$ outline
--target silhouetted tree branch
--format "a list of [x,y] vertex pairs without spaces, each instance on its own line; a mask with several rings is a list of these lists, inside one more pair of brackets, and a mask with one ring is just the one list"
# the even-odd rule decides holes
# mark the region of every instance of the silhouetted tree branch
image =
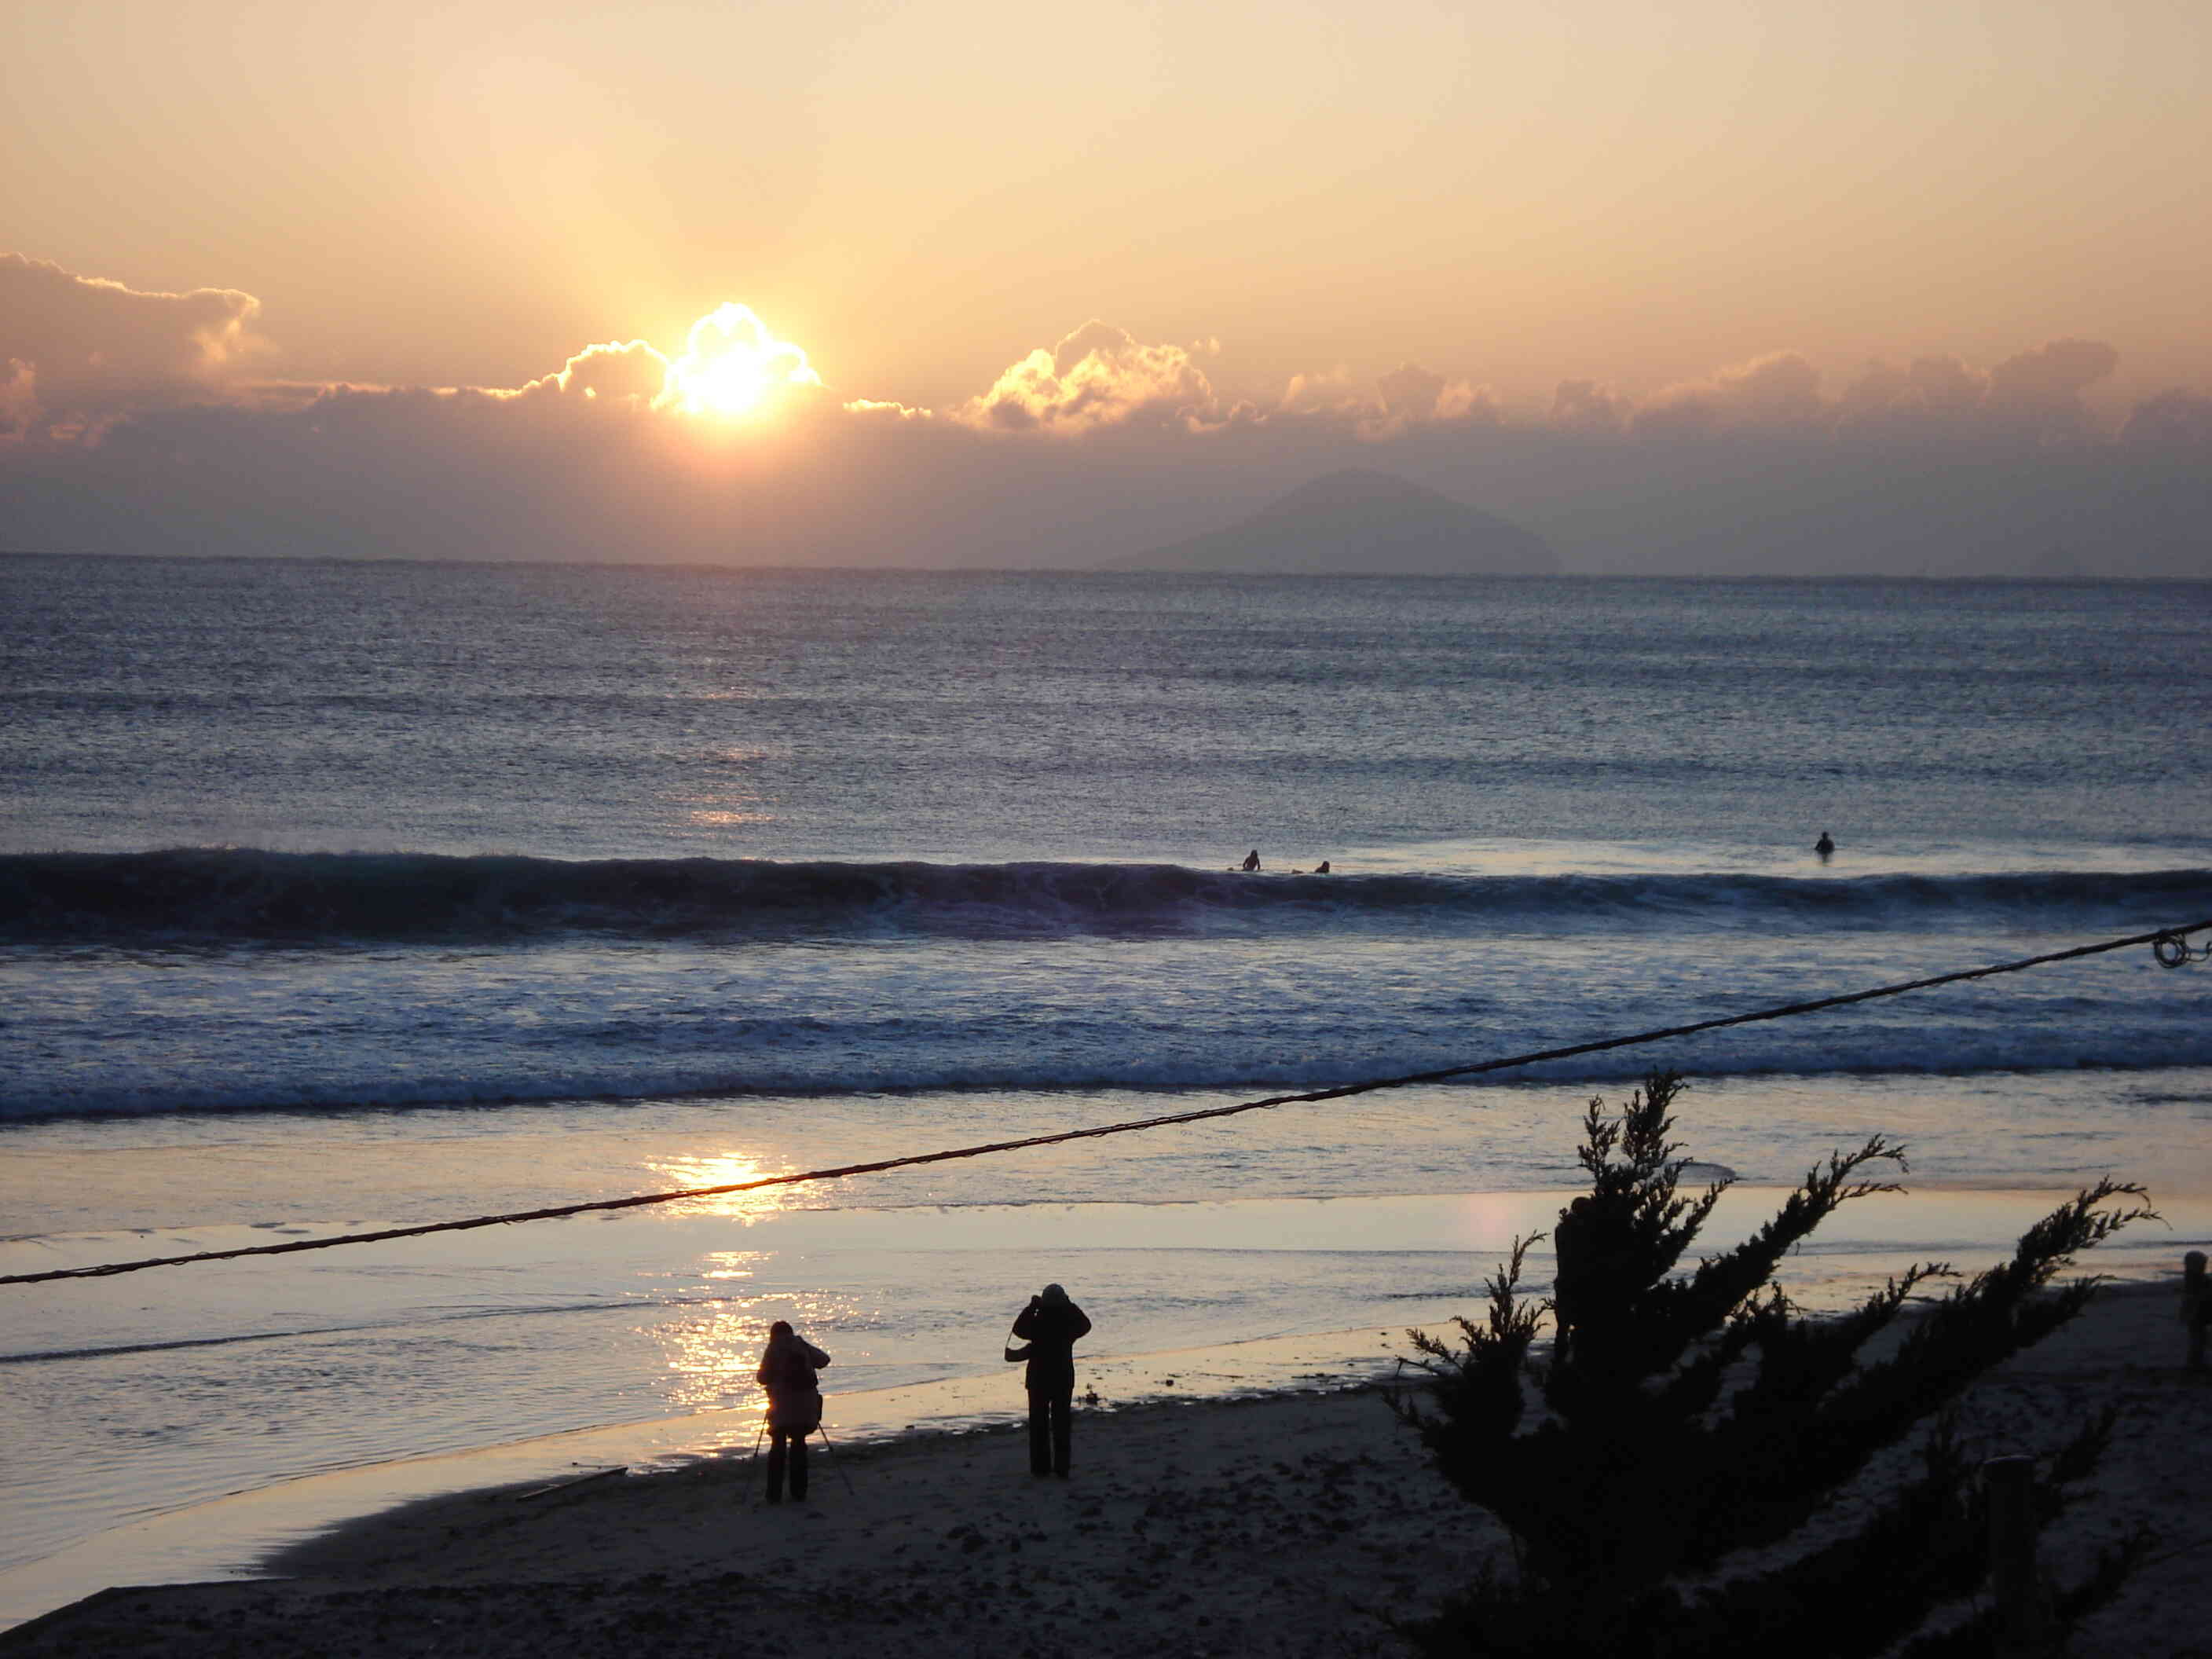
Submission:
[[[1914,1635],[1938,1605],[1974,1591],[1986,1573],[1986,1516],[1946,1413],[1974,1379],[2075,1316],[2094,1292],[2094,1279],[2047,1289],[2077,1254],[2152,1212],[2139,1186],[2101,1180],[2028,1229],[2008,1261],[1952,1288],[1911,1322],[1888,1358],[1868,1363],[1862,1352],[1932,1280],[1956,1277],[1944,1263],[1916,1265],[1838,1318],[1802,1318],[1771,1279],[1780,1261],[1845,1202],[1899,1188],[1881,1171],[1906,1168],[1904,1150],[1879,1135],[1813,1168],[1773,1218],[1734,1249],[1678,1270],[1727,1183],[1685,1196],[1671,1111],[1682,1079],[1657,1071],[1615,1116],[1590,1102],[1579,1158],[1591,1186],[1563,1210],[1551,1237],[1558,1266],[1548,1299],[1520,1293],[1528,1250],[1547,1235],[1519,1238],[1492,1279],[1483,1320],[1455,1319],[1457,1340],[1409,1332],[1425,1380],[1393,1400],[1459,1492],[1498,1516],[1512,1536],[1517,1574],[1474,1584],[1419,1635],[1437,1653],[1770,1657],[1785,1642],[1793,1658],[1875,1652]],[[1715,1572],[1732,1554],[1787,1540],[1871,1458],[1933,1419],[1916,1471],[1847,1532],[1793,1554],[1784,1571],[1747,1572],[1686,1595],[1677,1580]],[[2112,1429],[2109,1419],[2087,1425],[2052,1459],[2037,1501],[2046,1517],[2095,1460]],[[2053,1602],[2078,1613],[2112,1593],[2134,1557],[2123,1550]],[[1548,1356],[1537,1345],[1547,1319],[1554,1330]]]

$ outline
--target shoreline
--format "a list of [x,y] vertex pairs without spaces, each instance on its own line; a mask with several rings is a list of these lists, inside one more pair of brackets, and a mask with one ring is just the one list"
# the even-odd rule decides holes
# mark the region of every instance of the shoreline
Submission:
[[[672,1469],[552,1484],[542,1480],[434,1497],[360,1518],[264,1559],[265,1578],[111,1590],[0,1634],[6,1653],[114,1655],[174,1652],[416,1654],[459,1641],[483,1655],[623,1652],[639,1640],[726,1642],[771,1622],[788,1642],[865,1642],[889,1656],[1024,1651],[1040,1629],[1076,1632],[1086,1652],[1335,1654],[1393,1651],[1389,1620],[1419,1617],[1504,1545],[1493,1522],[1454,1495],[1370,1385],[1079,1412],[1072,1479],[1030,1478],[1019,1428],[1006,1425],[817,1449],[809,1503],[762,1504],[756,1467],[738,1449]],[[2171,1283],[2106,1286],[2081,1318],[1978,1382],[1960,1413],[1975,1456],[2043,1449],[2100,1405],[2121,1414],[2103,1466],[2041,1542],[2045,1565],[2071,1565],[2136,1526],[2152,1526],[2173,1559],[2146,1568],[2079,1635],[2080,1650],[2155,1656],[2205,1653],[2212,1609],[2212,1382],[2179,1370],[2181,1337]],[[1881,1462],[1833,1504],[1838,1515],[1884,1477]]]
[[[85,1472],[107,1482],[98,1503],[69,1509],[31,1482],[19,1488],[46,1508],[15,1510],[19,1547],[49,1531],[63,1537],[0,1571],[0,1632],[111,1585],[179,1583],[236,1577],[299,1540],[422,1498],[562,1477],[614,1464],[649,1471],[750,1451],[758,1423],[758,1401],[747,1386],[707,1410],[495,1433],[501,1396],[480,1395],[471,1417],[429,1423],[443,1443],[185,1493],[154,1511],[143,1505],[161,1469],[141,1454]],[[1422,1267],[1420,1295],[1383,1283],[1384,1297],[1329,1329],[1177,1343],[1083,1358],[1085,1380],[1112,1416],[1162,1401],[1221,1401],[1387,1379],[1409,1325],[1437,1329],[1476,1305],[1476,1280],[1501,1255],[1494,1242],[1548,1224],[1568,1194],[1528,1191],[1406,1198],[1276,1200],[1172,1206],[1168,1243],[1234,1250],[1255,1240],[1336,1249],[1446,1250],[1457,1265],[1437,1281]],[[1865,1199],[1781,1268],[1780,1281],[1808,1311],[1840,1309],[1913,1260],[1993,1258],[2050,1205],[2046,1190],[1925,1190]],[[869,1368],[831,1338],[842,1359],[826,1424],[842,1450],[862,1443],[1010,1424],[1022,1411],[1018,1379],[997,1364],[865,1385]],[[1062,1206],[905,1216],[902,1223],[974,1252],[1022,1244],[1042,1218],[1052,1226],[1056,1251],[1126,1229],[1120,1210]],[[2187,1195],[2162,1206],[2170,1225],[2112,1240],[2082,1264],[2126,1283],[2169,1278],[2180,1249],[2212,1242],[2212,1200]],[[747,1224],[749,1240],[769,1230],[797,1229],[801,1237],[770,1241],[778,1249],[842,1245],[862,1221],[877,1235],[880,1214],[804,1212]],[[1712,1223],[1717,1242],[1766,1218],[1781,1189],[1744,1184],[1732,1190]],[[109,1495],[125,1477],[142,1501],[122,1513]],[[1157,1321],[1139,1335],[1173,1336],[1177,1322]],[[721,1224],[707,1217],[686,1224],[694,1231]]]
[[[244,1579],[303,1541],[421,1504],[546,1485],[587,1470],[622,1464],[644,1480],[747,1455],[755,1444],[762,1411],[757,1401],[680,1415],[561,1430],[489,1444],[315,1472],[197,1500],[97,1531],[51,1553],[0,1570],[0,1633],[119,1583],[161,1584]],[[1158,1407],[1237,1402],[1370,1385],[1392,1370],[1391,1332],[1361,1327],[1086,1359],[1085,1388],[1103,1396],[1099,1408],[1078,1407],[1097,1421]],[[830,1394],[827,1426],[844,1451],[1012,1431],[1023,1410],[1018,1374],[1002,1367],[976,1375]],[[1414,1322],[1439,1324],[1462,1304],[1456,1299],[1409,1305]]]

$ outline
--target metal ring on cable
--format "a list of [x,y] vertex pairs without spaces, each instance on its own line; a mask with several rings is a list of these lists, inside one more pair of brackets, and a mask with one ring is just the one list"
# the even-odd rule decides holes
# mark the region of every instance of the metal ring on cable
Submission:
[[2159,934],[2152,942],[2154,956],[2161,966],[2170,969],[2179,968],[2193,962],[2212,960],[2212,940],[2201,947],[2192,948],[2185,934],[2177,932]]

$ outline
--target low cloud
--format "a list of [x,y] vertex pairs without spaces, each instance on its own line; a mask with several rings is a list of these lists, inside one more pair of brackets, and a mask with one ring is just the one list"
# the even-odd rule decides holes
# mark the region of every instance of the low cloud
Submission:
[[1820,394],[1820,373],[1800,353],[1787,351],[1765,356],[1717,373],[1705,380],[1668,387],[1637,410],[1632,421],[1638,431],[1660,434],[1695,434],[1747,427],[1765,430],[1810,428],[1820,422],[1828,410]]
[[848,399],[842,406],[848,414],[866,419],[900,422],[923,422],[935,419],[935,413],[931,410],[909,406],[897,402],[862,398]]
[[800,346],[779,339],[750,307],[726,301],[691,325],[682,353],[666,364],[665,381],[655,398],[656,406],[692,415],[743,415],[777,407],[790,398],[820,393],[823,383]]
[[19,437],[27,432],[39,416],[35,371],[30,364],[11,358],[0,367],[4,372],[4,378],[0,378],[0,440]]
[[1561,430],[1583,434],[1611,434],[1625,428],[1633,412],[1633,402],[1592,379],[1564,380],[1557,386],[1549,415],[1550,425]]
[[2057,340],[1999,363],[1990,372],[1983,406],[1998,428],[2036,442],[2072,442],[2088,436],[2093,429],[2091,413],[2081,395],[2088,386],[2111,375],[2119,362],[2116,349],[2102,342],[2071,338]]
[[1395,439],[1415,428],[1433,425],[1497,424],[1504,418],[1504,408],[1490,387],[1462,379],[1452,379],[1411,362],[1370,383],[1359,380],[1343,367],[1293,375],[1273,411],[1252,414],[1255,420],[1295,420],[1335,429],[1370,444]]
[[77,276],[51,262],[0,253],[0,362],[9,365],[1,413],[15,435],[70,439],[134,410],[175,406],[218,397],[267,347],[252,329],[261,307],[255,296],[234,289],[200,289],[180,294],[137,291],[116,282]]
[[1326,370],[1302,372],[1291,377],[1277,405],[1278,413],[1304,416],[1341,416],[1351,421],[1382,406],[1376,392],[1355,380],[1350,370],[1340,366]]
[[587,404],[606,403],[610,405],[648,406],[665,393],[670,361],[654,347],[643,340],[592,344],[568,359],[562,370],[526,384],[516,397],[574,400]]
[[1127,331],[1094,319],[1060,339],[1052,349],[1033,350],[1004,371],[988,390],[956,411],[956,419],[984,430],[1074,435],[1103,428],[1130,425],[1199,427],[1219,424],[1225,416],[1214,388],[1189,349],[1171,344],[1145,345]]
[[1923,356],[1901,369],[1877,361],[1866,365],[1832,401],[1822,396],[1820,371],[1800,352],[1775,352],[1717,371],[1705,380],[1667,387],[1630,411],[1616,398],[1599,407],[1597,390],[1587,382],[1574,382],[1579,395],[1571,400],[1565,385],[1553,418],[1564,409],[1571,418],[1559,422],[1602,429],[1623,418],[1640,436],[1674,439],[1731,433],[1819,434],[1920,443],[1952,440],[2031,450],[2096,441],[2097,422],[2082,393],[2112,374],[2119,361],[2116,349],[2104,342],[2071,338],[2052,341],[1980,371],[1953,356]]
[[1967,434],[1979,421],[1990,380],[1989,375],[1950,356],[1929,356],[1918,358],[1902,369],[1878,361],[1868,363],[1844,390],[1837,407],[1836,420],[1842,431],[1873,436],[1896,435],[1917,441]]
[[1098,319],[1019,358],[975,398],[932,411],[823,385],[804,352],[741,305],[719,307],[673,354],[642,339],[593,343],[511,389],[287,386],[253,331],[258,302],[231,289],[149,295],[13,255],[0,258],[0,548],[100,550],[994,566],[1091,563],[1199,534],[1337,467],[1381,467],[1544,532],[1575,569],[2002,571],[2061,547],[2097,551],[2100,569],[2212,574],[2212,396],[2179,387],[2142,400],[2115,435],[2100,433],[2083,394],[2112,374],[2118,354],[2095,340],[2058,339],[1982,368],[1947,356],[1864,365],[1827,396],[1821,369],[1801,352],[1771,352],[1637,400],[1599,378],[1561,380],[1547,409],[1512,413],[1485,386],[1411,361],[1371,381],[1340,369],[1296,376],[1265,406],[1231,398],[1212,377],[1218,343],[1153,344]]
[[2197,456],[2212,466],[2212,398],[2174,388],[2137,403],[2121,431],[2118,441],[2124,447]]

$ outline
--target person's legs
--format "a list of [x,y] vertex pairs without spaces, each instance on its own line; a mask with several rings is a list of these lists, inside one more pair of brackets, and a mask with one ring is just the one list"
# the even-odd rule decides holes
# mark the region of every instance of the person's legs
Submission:
[[808,1456],[807,1437],[810,1430],[799,1429],[792,1431],[789,1468],[791,1497],[797,1501],[805,1501],[808,1489]]
[[1030,1469],[1034,1475],[1045,1475],[1053,1472],[1050,1413],[1052,1392],[1032,1389],[1029,1394],[1029,1441]]
[[[766,1499],[770,1503],[782,1502],[787,1451],[787,1444],[791,1431],[773,1427],[770,1431],[770,1447],[768,1458]],[[796,1479],[793,1490],[803,1495],[803,1488]]]
[[1067,1389],[1054,1392],[1050,1403],[1052,1454],[1052,1468],[1056,1475],[1066,1476],[1070,1473],[1071,1459],[1073,1388],[1072,1383]]

